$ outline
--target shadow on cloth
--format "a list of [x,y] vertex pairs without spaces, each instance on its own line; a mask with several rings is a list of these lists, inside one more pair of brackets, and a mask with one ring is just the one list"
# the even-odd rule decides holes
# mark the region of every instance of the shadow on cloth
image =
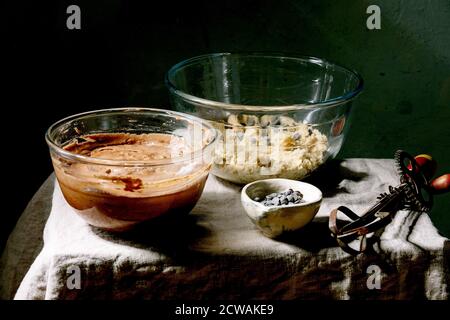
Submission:
[[337,244],[334,238],[331,237],[330,231],[328,227],[328,217],[320,217],[315,219],[304,227],[296,231],[289,232],[282,235],[276,238],[275,240],[293,245],[303,249],[310,252],[317,252],[323,249],[337,247]]
[[358,172],[342,166],[343,160],[338,160],[334,159],[329,161],[322,166],[305,179],[305,181],[314,185],[318,187],[322,192],[324,197],[332,197],[338,194],[343,193],[348,193],[345,187],[341,187],[340,184],[343,180],[349,180],[357,182],[362,180],[369,176],[364,172]]
[[5,264],[0,265],[0,295],[0,299],[13,299],[14,295],[22,280],[28,271],[32,263],[40,253],[44,245],[43,240],[43,232],[49,216],[51,212],[55,185],[55,178],[52,173],[42,185],[30,201],[18,222],[5,247],[2,258]]
[[173,214],[157,218],[146,222],[142,222],[131,230],[126,232],[116,233],[105,231],[98,228],[92,227],[93,232],[103,239],[117,243],[122,245],[126,245],[142,249],[152,249],[173,259],[187,259],[192,258],[193,252],[189,249],[192,244],[196,243],[198,239],[206,237],[209,233],[209,230],[197,223],[198,217],[187,214]]

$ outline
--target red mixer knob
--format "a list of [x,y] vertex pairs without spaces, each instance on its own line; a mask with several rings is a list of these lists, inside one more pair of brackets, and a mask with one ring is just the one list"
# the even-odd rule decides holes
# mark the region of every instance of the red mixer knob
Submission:
[[431,181],[430,185],[433,192],[433,193],[437,194],[444,193],[450,191],[450,174],[445,174]]
[[[437,164],[436,162],[430,155],[426,154],[422,154],[415,156],[415,160],[417,165],[416,171],[420,170],[427,180],[429,180],[433,177],[436,172],[437,168]],[[407,168],[412,171],[411,164],[409,164]]]

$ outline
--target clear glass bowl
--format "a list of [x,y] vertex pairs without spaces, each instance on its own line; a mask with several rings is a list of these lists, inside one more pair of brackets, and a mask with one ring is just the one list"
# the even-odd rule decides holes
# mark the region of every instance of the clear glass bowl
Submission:
[[212,172],[217,176],[236,183],[246,183],[265,178],[280,178],[301,179],[308,175],[329,159],[335,157],[341,148],[350,124],[350,114],[353,101],[362,90],[363,80],[356,72],[318,58],[297,56],[285,56],[277,54],[245,54],[219,53],[195,57],[176,64],[166,73],[166,84],[170,93],[171,104],[175,110],[193,114],[210,121],[219,132],[219,137],[215,152]]
[[172,213],[187,213],[194,207],[202,192],[213,160],[212,155],[217,134],[216,130],[205,121],[196,117],[176,112],[154,109],[136,108],[108,109],[78,114],[56,122],[47,130],[46,137],[55,173],[63,194],[69,205],[91,225],[113,231],[125,231],[140,222]]

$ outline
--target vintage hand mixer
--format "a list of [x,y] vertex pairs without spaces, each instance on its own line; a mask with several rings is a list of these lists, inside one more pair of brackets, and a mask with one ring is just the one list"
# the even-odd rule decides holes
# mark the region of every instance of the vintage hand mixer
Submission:
[[[402,150],[398,150],[395,154],[395,161],[398,174],[400,178],[400,184],[395,187],[389,186],[389,193],[383,193],[378,196],[379,201],[360,216],[345,206],[341,206],[331,212],[329,220],[329,227],[338,244],[347,252],[353,254],[358,254],[367,251],[371,246],[368,245],[368,236],[382,231],[384,227],[390,223],[398,210],[404,209],[408,209],[412,211],[429,212],[433,204],[433,195],[450,191],[450,174],[446,174],[432,180],[432,178],[436,171],[436,162],[428,155],[421,155],[414,157]],[[337,215],[339,211],[352,220],[340,227],[338,227]],[[359,246],[357,249],[349,244],[359,241]]]

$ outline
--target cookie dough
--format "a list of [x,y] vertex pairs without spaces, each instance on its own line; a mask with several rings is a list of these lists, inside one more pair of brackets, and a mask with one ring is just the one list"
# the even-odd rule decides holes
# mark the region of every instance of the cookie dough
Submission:
[[328,146],[328,141],[326,136],[313,126],[297,122],[290,117],[265,115],[259,117],[254,115],[230,115],[226,123],[215,125],[221,134],[215,150],[213,173],[220,177],[233,182],[243,184],[257,180],[278,177],[292,179],[302,179],[318,167],[325,161],[325,157]]

